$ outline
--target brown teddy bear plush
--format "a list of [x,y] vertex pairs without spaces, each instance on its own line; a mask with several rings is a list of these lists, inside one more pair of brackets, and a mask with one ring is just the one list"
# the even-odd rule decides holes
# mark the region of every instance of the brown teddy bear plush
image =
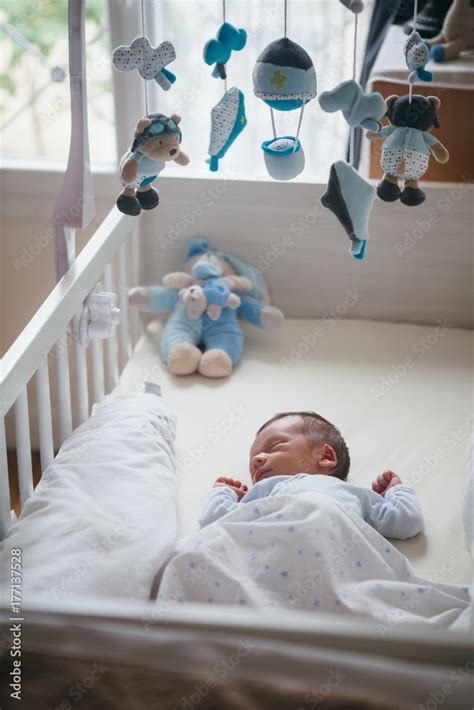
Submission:
[[150,210],[156,207],[159,202],[159,192],[152,187],[152,183],[164,168],[167,162],[172,161],[184,166],[189,163],[189,158],[180,148],[182,134],[179,125],[181,118],[175,114],[170,117],[160,114],[151,114],[138,121],[132,146],[121,159],[119,172],[121,184],[125,187],[116,202],[118,209],[125,214],[133,216],[139,215],[142,209]]
[[[413,95],[410,100],[409,95],[402,96],[392,95],[386,99],[387,110],[386,115],[392,125],[385,126],[378,132],[369,132],[365,135],[371,140],[383,138],[381,165],[384,170],[383,180],[377,185],[377,194],[382,201],[390,202],[399,200],[407,206],[417,206],[425,200],[425,193],[418,187],[418,181],[425,173],[428,167],[430,152],[439,163],[445,163],[449,158],[448,150],[428,131],[431,127],[439,128],[438,110],[440,106],[440,100],[434,96],[425,97],[420,95]],[[404,181],[403,191],[398,184],[399,178]]]

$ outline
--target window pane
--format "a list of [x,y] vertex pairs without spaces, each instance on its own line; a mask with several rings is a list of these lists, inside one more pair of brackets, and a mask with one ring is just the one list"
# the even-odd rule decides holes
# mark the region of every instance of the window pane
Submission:
[[[68,69],[68,0],[0,0],[0,22],[8,23],[7,30],[0,32],[0,65],[2,78],[0,85],[0,138],[3,155],[9,158],[56,160],[65,161],[68,156],[70,136],[70,95]],[[116,152],[109,34],[107,19],[107,0],[86,0],[86,42],[88,113],[91,162],[116,163]],[[30,51],[25,49],[25,39]]]

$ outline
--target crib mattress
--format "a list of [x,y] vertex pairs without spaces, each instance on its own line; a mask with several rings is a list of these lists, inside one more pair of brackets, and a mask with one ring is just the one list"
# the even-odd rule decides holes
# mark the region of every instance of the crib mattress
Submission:
[[181,378],[169,375],[158,350],[162,325],[158,320],[148,325],[122,375],[116,390],[123,393],[142,389],[144,380],[158,381],[178,416],[177,446],[179,491],[178,520],[180,538],[198,530],[197,520],[202,504],[216,477],[227,474],[251,485],[248,469],[248,452],[258,426],[279,411],[314,409],[339,427],[349,447],[351,458],[350,481],[368,487],[378,474],[391,468],[417,491],[425,516],[426,531],[412,540],[393,542],[409,558],[418,574],[438,581],[471,582],[471,561],[461,520],[461,509],[466,479],[468,438],[472,427],[472,333],[452,328],[444,321],[433,327],[327,318],[322,320],[288,319],[279,331],[266,332],[244,325],[245,345],[244,357],[230,378],[212,381],[197,375]]

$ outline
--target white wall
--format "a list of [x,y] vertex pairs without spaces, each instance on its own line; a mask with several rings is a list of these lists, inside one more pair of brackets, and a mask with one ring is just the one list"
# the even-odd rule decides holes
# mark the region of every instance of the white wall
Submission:
[[[1,170],[0,175],[0,202],[1,206],[0,227],[1,236],[0,285],[0,338],[1,356],[5,352],[39,307],[55,284],[54,251],[51,224],[52,209],[61,184],[62,173],[44,170],[38,173],[25,173],[20,170]],[[78,253],[113,205],[116,193],[121,189],[114,175],[97,175],[93,181],[96,195],[96,217],[85,231],[77,235],[77,249]]]
[[325,185],[232,180],[224,171],[218,180],[164,178],[160,180],[161,200],[160,208],[144,216],[142,230],[142,278],[144,284],[160,283],[163,274],[178,267],[190,240],[195,235],[207,235],[212,246],[233,252],[261,268],[270,287],[274,303],[290,317],[320,317],[333,312],[344,303],[348,291],[355,290],[358,295],[357,302],[347,313],[348,317],[412,323],[436,323],[439,319],[459,327],[473,327],[472,272],[473,262],[472,239],[472,184],[426,184],[427,202],[416,208],[408,208],[400,203],[388,204],[376,199],[370,221],[370,237],[365,260],[357,261],[349,255],[349,240],[333,215],[319,204]]

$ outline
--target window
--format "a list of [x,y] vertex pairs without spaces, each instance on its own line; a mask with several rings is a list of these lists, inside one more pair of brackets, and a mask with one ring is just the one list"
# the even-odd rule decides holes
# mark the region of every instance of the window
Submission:
[[[67,161],[70,136],[67,23],[68,0],[0,0],[0,67],[0,140],[3,156],[15,160]],[[212,177],[207,164],[211,110],[224,93],[224,82],[211,76],[212,68],[205,64],[202,56],[204,43],[214,36],[222,22],[222,0],[144,0],[146,33],[154,47],[166,38],[176,47],[177,60],[168,67],[177,75],[177,80],[168,93],[148,82],[149,110],[182,114],[183,148],[192,159],[186,169],[172,164],[167,167],[167,174],[179,176]],[[110,47],[129,43],[141,33],[141,0],[86,0],[88,118],[91,161],[93,166],[101,163],[115,166],[117,161],[115,122],[122,151],[131,143],[135,121],[145,113],[143,81],[135,70],[124,80],[112,68]],[[248,124],[220,164],[218,176],[245,179],[268,179],[260,144],[272,136],[270,109],[253,94],[252,72],[257,56],[267,44],[283,35],[283,0],[226,0],[227,21],[248,31],[247,44],[243,51],[234,52],[228,66],[228,87],[237,85],[244,93]],[[318,80],[318,94],[352,77],[354,15],[336,0],[288,0],[288,36],[305,48],[314,61]],[[296,181],[326,182],[331,162],[345,157],[349,130],[340,112],[326,115],[315,99],[306,106],[300,135],[306,156],[306,168]],[[280,135],[296,134],[300,111],[275,112],[277,131]],[[359,60],[361,56],[370,14],[370,6],[366,2],[366,9],[359,17]],[[112,21],[112,41],[109,32],[109,11]]]
[[[9,159],[61,161],[65,162],[68,156],[70,136],[70,94],[68,70],[68,0],[0,0],[0,139],[3,156]],[[107,19],[107,0],[86,0],[86,48],[89,134],[91,159],[93,163],[116,163],[116,149],[109,34]]]

